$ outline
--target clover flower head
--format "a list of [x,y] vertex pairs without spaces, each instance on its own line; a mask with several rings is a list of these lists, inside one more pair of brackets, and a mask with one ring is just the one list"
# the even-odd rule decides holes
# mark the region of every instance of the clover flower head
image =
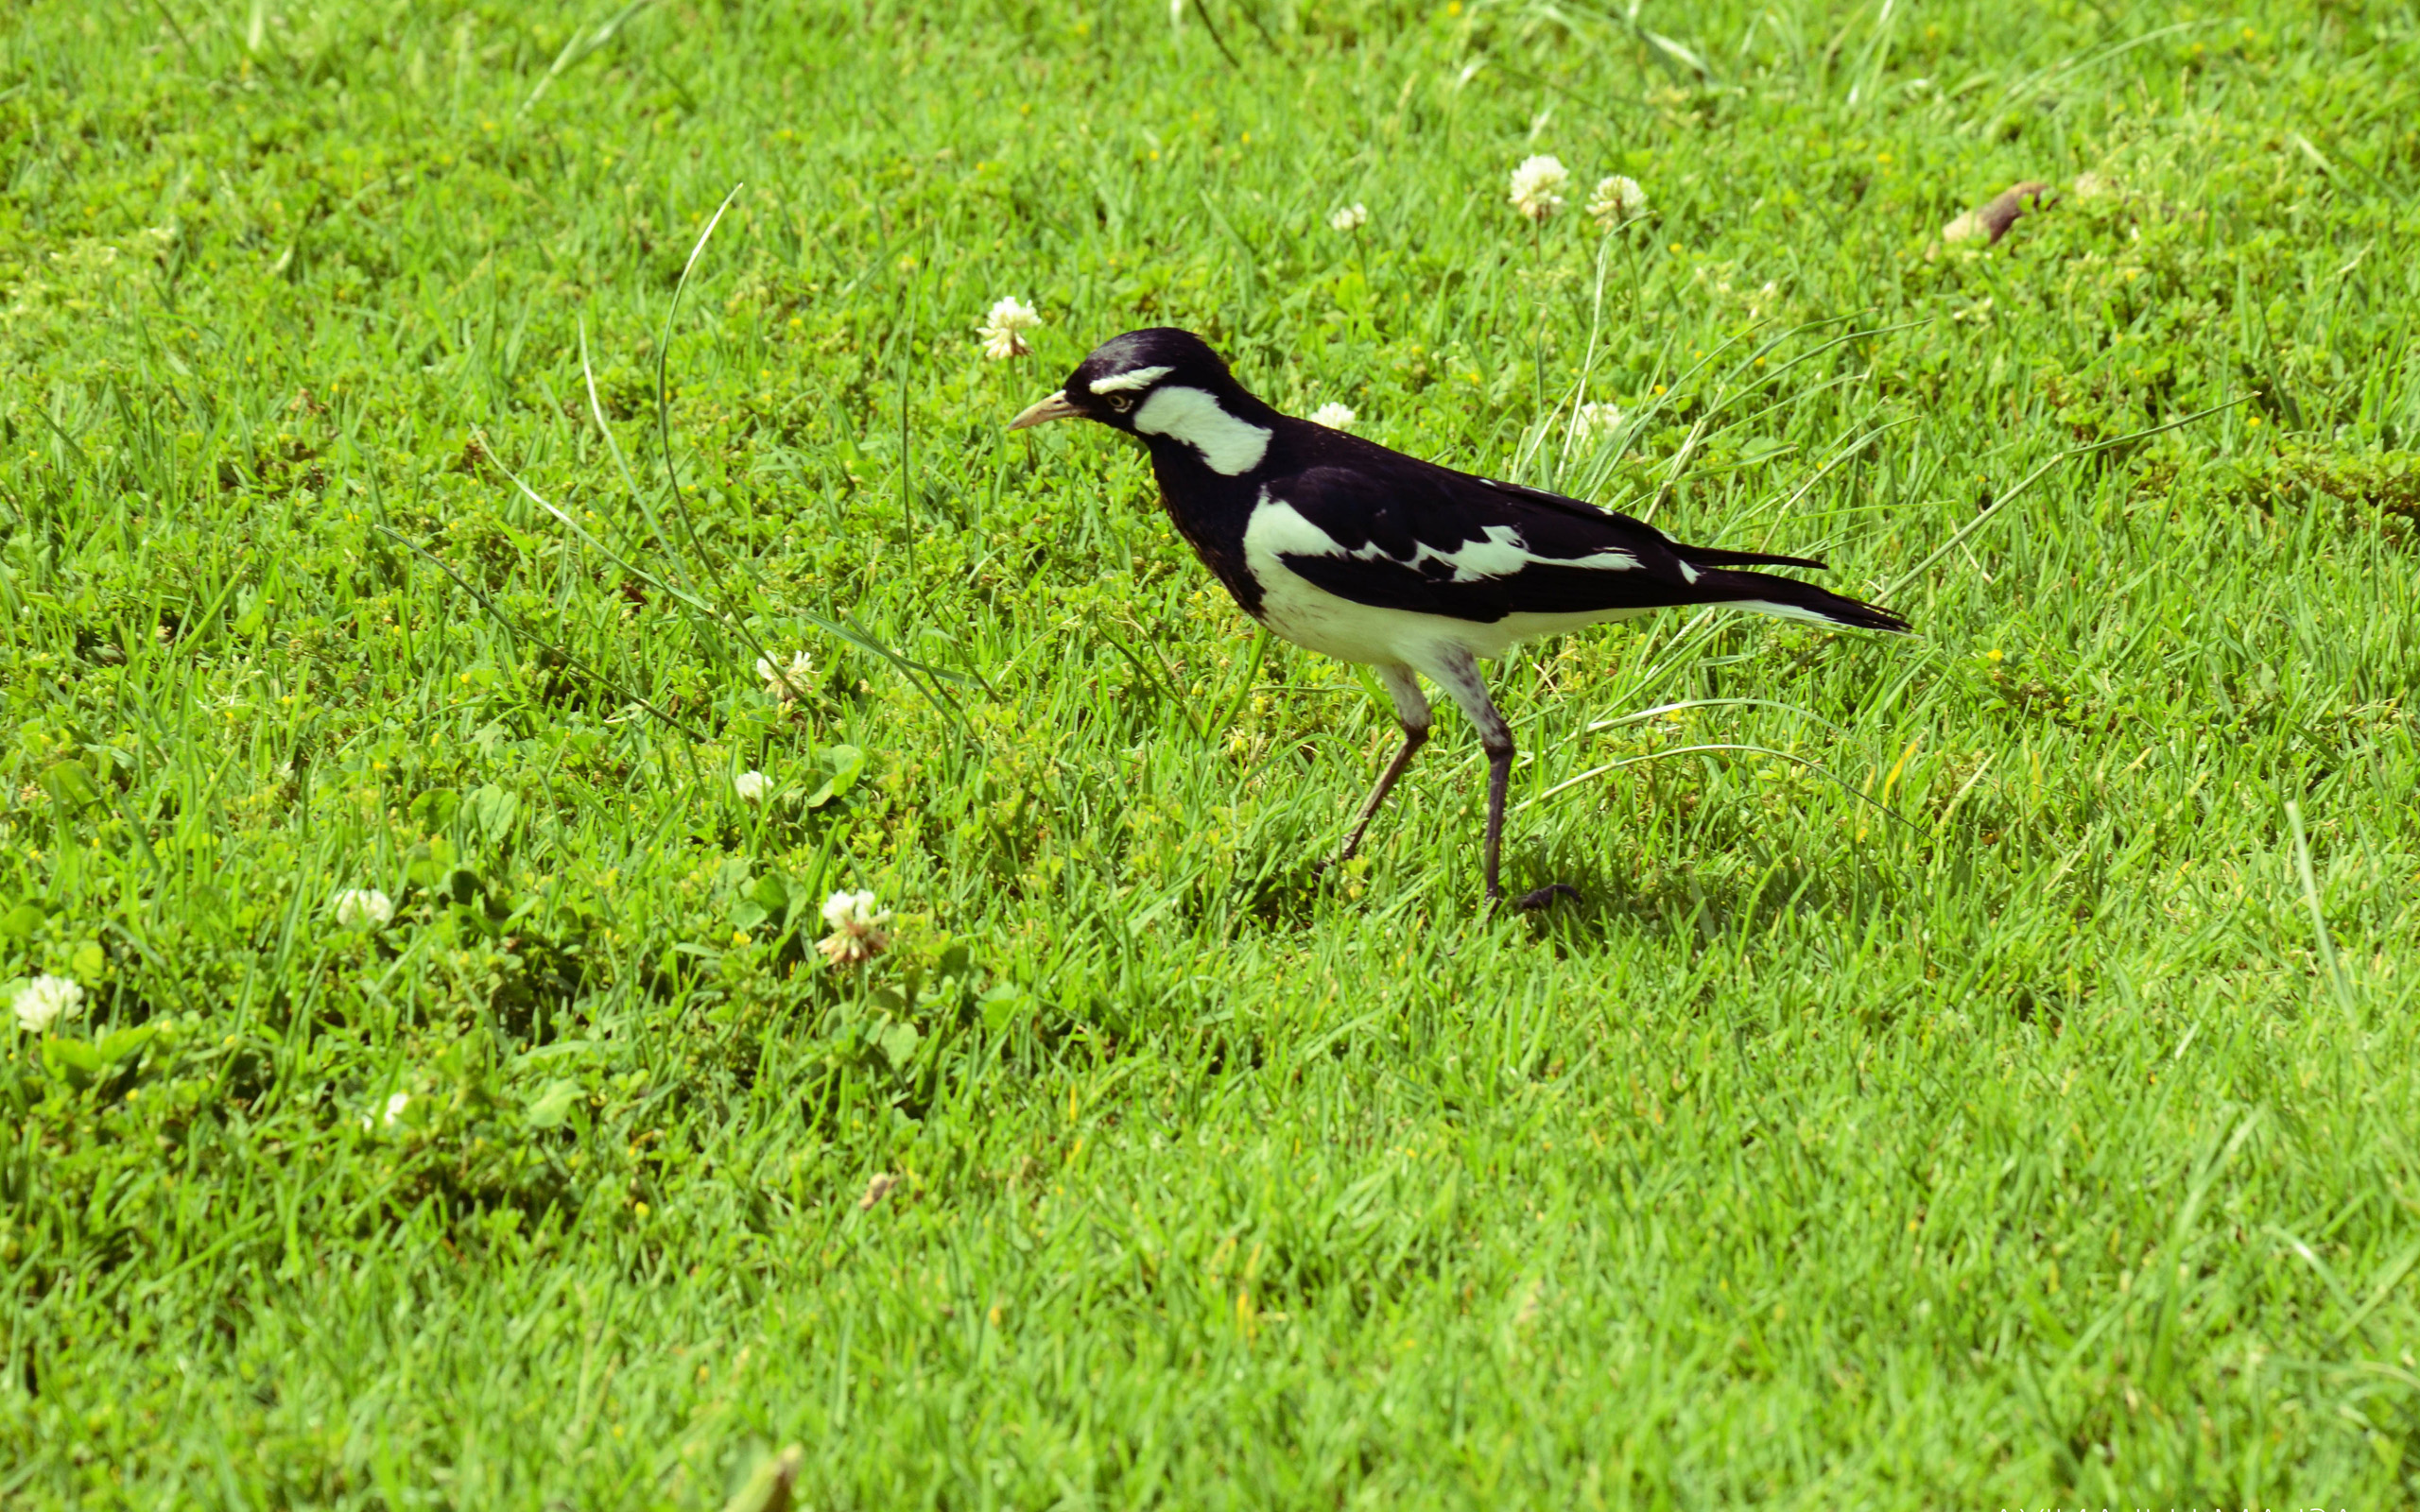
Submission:
[[1369,222],[1369,213],[1364,203],[1357,202],[1349,206],[1338,209],[1329,216],[1328,223],[1333,231],[1345,233],[1357,232]]
[[738,798],[746,802],[754,803],[761,802],[769,794],[771,788],[770,780],[761,771],[750,770],[740,773],[734,781],[734,788]]
[[831,895],[821,907],[821,917],[833,933],[817,942],[817,948],[833,967],[854,966],[881,953],[890,943],[890,936],[881,928],[891,917],[890,911],[876,909],[874,894],[869,890],[851,892],[843,889]]
[[1355,410],[1340,403],[1331,402],[1322,405],[1308,417],[1312,422],[1337,431],[1350,431],[1357,420]]
[[72,979],[43,973],[37,976],[18,990],[13,1001],[13,1008],[18,1026],[26,1032],[38,1035],[45,1032],[60,1020],[79,1013],[85,995],[84,988]]
[[361,1126],[366,1132],[380,1128],[392,1130],[401,1120],[411,1100],[408,1092],[397,1091],[388,1096],[377,1114],[364,1112],[361,1119]]
[[1533,223],[1542,223],[1562,208],[1564,202],[1563,192],[1569,184],[1569,173],[1554,156],[1533,156],[1523,161],[1512,173],[1508,199],[1517,213]]
[[804,696],[808,689],[813,670],[812,659],[807,651],[800,650],[791,655],[786,663],[778,663],[769,658],[759,658],[755,663],[756,674],[766,685],[766,690],[785,705]]
[[991,306],[983,324],[977,333],[982,341],[985,357],[994,360],[1004,360],[1028,353],[1031,350],[1023,338],[1023,334],[1040,324],[1039,311],[1013,296],[1007,296],[997,301]]
[[1644,214],[1648,203],[1647,196],[1636,180],[1626,176],[1608,176],[1598,182],[1586,207],[1587,213],[1605,230],[1609,232]]
[[354,888],[339,892],[334,902],[335,918],[339,926],[348,929],[367,925],[373,929],[383,928],[393,919],[393,903],[382,890]]
[[1622,427],[1627,418],[1624,411],[1612,403],[1588,403],[1581,405],[1576,414],[1576,429],[1582,435],[1594,438],[1611,436]]

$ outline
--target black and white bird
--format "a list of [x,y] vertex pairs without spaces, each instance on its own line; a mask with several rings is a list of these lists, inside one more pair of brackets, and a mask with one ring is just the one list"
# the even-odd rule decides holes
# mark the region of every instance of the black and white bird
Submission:
[[[1150,328],[1116,336],[1089,354],[1060,389],[1015,416],[1010,430],[1078,417],[1133,435],[1148,447],[1168,517],[1241,608],[1273,634],[1312,651],[1371,666],[1391,696],[1404,741],[1364,803],[1336,861],[1354,855],[1373,816],[1428,734],[1432,716],[1418,678],[1439,684],[1476,727],[1490,765],[1483,867],[1486,896],[1498,900],[1501,831],[1514,743],[1476,666],[1521,641],[1679,606],[1720,604],[1830,626],[1904,633],[1908,623],[1894,612],[1749,567],[1823,568],[1818,560],[1679,544],[1644,522],[1554,493],[1457,472],[1275,410],[1247,391],[1202,339],[1179,328]],[[1518,899],[1533,908],[1572,888],[1558,883]]]

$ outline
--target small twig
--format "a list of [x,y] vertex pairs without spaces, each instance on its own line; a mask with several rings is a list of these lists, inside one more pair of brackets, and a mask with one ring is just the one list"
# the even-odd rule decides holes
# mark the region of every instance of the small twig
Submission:
[[1241,65],[1229,48],[1211,17],[1206,0],[1194,0],[1194,9],[1201,18],[1205,31],[1210,37],[1219,51],[1230,66],[1240,71]]
[[1279,43],[1258,14],[1256,7],[1244,0],[1236,0],[1237,7],[1245,15],[1248,21],[1273,54],[1281,50]]

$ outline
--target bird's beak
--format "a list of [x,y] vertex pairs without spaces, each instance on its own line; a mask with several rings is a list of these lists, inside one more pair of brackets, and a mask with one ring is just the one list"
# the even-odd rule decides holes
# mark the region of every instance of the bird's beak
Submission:
[[1058,420],[1080,417],[1083,412],[1068,400],[1062,389],[1051,394],[1019,413],[1009,424],[1007,430],[1013,431]]

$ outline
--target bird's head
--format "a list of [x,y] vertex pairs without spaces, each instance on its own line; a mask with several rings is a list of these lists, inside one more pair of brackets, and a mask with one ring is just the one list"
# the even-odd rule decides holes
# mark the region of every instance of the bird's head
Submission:
[[1270,434],[1266,408],[1236,383],[1223,361],[1198,335],[1177,328],[1151,328],[1124,334],[1099,346],[1078,366],[1063,388],[1024,410],[1010,422],[1011,431],[1062,419],[1085,418],[1136,435],[1148,442],[1189,446],[1213,471],[1233,475],[1257,464],[1266,453]]

